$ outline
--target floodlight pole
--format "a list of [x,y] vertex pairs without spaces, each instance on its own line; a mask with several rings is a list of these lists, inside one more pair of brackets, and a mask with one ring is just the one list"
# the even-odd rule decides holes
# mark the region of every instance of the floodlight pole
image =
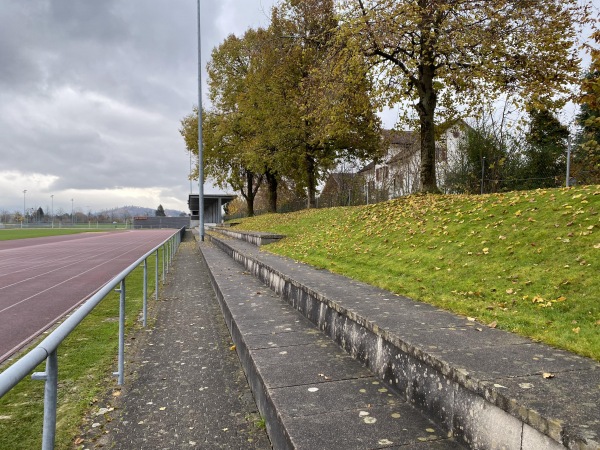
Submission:
[[204,179],[203,156],[202,122],[202,82],[201,75],[202,71],[201,54],[201,23],[200,0],[197,1],[198,23],[198,167],[199,189],[199,232],[200,240],[204,241],[205,230],[204,229],[204,192],[203,185]]
[[21,222],[21,228],[24,220],[25,222],[26,212],[26,194],[27,190],[23,190],[24,201],[23,212],[23,220]]

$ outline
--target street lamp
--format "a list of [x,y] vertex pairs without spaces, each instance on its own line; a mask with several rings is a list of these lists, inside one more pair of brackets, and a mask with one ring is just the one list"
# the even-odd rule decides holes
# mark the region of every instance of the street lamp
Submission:
[[74,200],[73,198],[71,199],[72,205],[72,215],[71,213],[72,219],[72,225],[74,225],[74,221],[73,208],[73,204]]
[[21,227],[23,227],[23,221],[25,220],[26,216],[26,197],[25,195],[27,191],[26,189],[24,190],[23,191],[24,197],[23,216],[23,220],[21,222]]
[[199,230],[200,240],[204,241],[205,230],[204,229],[204,197],[203,180],[204,176],[203,161],[202,132],[202,84],[201,75],[202,71],[201,56],[201,23],[200,0],[197,1],[198,23],[198,144],[199,186]]
[[54,195],[52,193],[51,198],[51,220],[52,224],[51,227],[54,228],[54,221],[53,204],[53,199]]

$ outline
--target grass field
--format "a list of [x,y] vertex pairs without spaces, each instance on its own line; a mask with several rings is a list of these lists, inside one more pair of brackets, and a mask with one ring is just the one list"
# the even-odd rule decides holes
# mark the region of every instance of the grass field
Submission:
[[[90,409],[99,408],[99,400],[113,387],[115,396],[120,393],[116,383],[116,378],[111,375],[116,368],[118,337],[119,294],[111,293],[93,311],[69,336],[58,349],[59,386],[58,393],[58,417],[57,422],[56,449],[85,448],[80,445],[74,445],[74,439],[78,434],[84,416]],[[0,400],[0,449],[25,450],[41,448],[44,381],[34,381],[28,376]],[[126,278],[126,320],[127,336],[132,330],[140,328],[139,315],[142,308],[143,282],[143,270],[140,266]],[[148,260],[148,303],[154,302],[155,280],[154,276],[155,258],[151,256]],[[159,270],[162,270],[162,247],[159,251]],[[42,364],[35,370],[43,372],[46,365]]]
[[372,284],[395,293],[405,295],[478,320],[484,324],[510,331],[600,360],[600,185],[565,189],[553,189],[478,196],[448,195],[415,195],[369,206],[308,210],[275,216],[267,215],[244,219],[237,227],[242,229],[283,233],[286,239],[264,249]]
[[75,229],[60,229],[38,228],[40,229],[32,228],[27,228],[21,229],[17,228],[15,229],[0,229],[0,241],[5,240],[10,240],[32,238],[45,237],[50,236],[69,235],[90,232],[104,232],[114,230],[114,229],[89,228]]

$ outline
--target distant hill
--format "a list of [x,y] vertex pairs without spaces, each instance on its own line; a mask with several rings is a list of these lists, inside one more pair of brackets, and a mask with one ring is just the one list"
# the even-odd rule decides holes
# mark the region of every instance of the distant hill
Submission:
[[[143,216],[154,217],[156,210],[155,208],[149,208],[138,206],[125,206],[101,211],[102,214],[112,216],[116,218],[123,218]],[[183,214],[188,215],[188,212],[170,209],[165,209],[166,216],[171,217],[177,217]]]

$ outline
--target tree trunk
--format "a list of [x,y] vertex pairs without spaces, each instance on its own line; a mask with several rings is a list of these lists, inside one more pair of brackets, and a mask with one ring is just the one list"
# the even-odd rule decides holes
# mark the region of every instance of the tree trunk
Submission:
[[278,181],[276,176],[271,170],[267,170],[265,174],[266,179],[268,188],[268,211],[273,213],[277,212],[277,195]]
[[437,99],[433,84],[434,76],[434,68],[429,65],[425,65],[422,69],[420,83],[418,88],[419,94],[419,101],[417,105],[417,110],[419,115],[420,123],[421,163],[420,172],[421,192],[430,193],[439,193],[436,177],[435,124],[435,111]]
[[307,208],[314,208],[316,204],[316,181],[315,166],[316,166],[314,158],[310,153],[310,151],[308,151],[305,158],[306,162],[307,180],[307,192],[308,196],[307,201]]
[[242,194],[245,198],[247,203],[248,213],[248,217],[254,217],[254,202],[256,193],[254,189],[254,174],[250,171],[246,171],[246,195]]

